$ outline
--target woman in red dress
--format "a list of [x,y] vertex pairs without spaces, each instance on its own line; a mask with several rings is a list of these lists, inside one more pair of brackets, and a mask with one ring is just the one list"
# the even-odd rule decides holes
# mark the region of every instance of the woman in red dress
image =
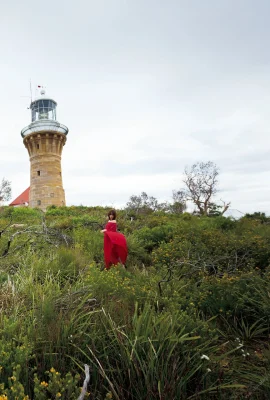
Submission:
[[104,233],[104,255],[105,265],[106,269],[110,269],[111,265],[117,265],[119,262],[125,266],[126,261],[128,252],[127,249],[127,245],[125,236],[117,231],[116,214],[115,210],[111,210],[108,214],[108,218],[109,220],[105,227],[101,232]]

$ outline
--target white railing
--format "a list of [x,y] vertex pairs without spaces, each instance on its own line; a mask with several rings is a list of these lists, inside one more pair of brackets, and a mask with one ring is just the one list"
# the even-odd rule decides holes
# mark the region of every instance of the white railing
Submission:
[[67,135],[69,130],[66,126],[56,121],[50,120],[39,120],[32,123],[26,127],[22,129],[21,134],[23,138],[30,134],[37,133],[46,132],[50,132],[61,133]]

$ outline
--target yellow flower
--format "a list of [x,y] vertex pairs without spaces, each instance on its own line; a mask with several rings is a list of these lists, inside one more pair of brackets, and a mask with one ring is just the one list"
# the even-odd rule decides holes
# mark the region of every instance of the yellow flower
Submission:
[[52,367],[50,370],[50,372],[54,373],[55,371],[56,370]]
[[106,395],[106,399],[112,399],[112,393],[110,392],[109,391]]
[[57,398],[60,398],[61,397],[61,393],[59,391],[56,395]]
[[40,384],[41,386],[46,387],[48,386],[48,383],[44,381],[43,380]]

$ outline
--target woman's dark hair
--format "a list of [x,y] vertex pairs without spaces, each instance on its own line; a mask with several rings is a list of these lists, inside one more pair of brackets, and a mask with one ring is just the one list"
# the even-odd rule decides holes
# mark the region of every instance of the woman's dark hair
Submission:
[[113,214],[114,219],[116,219],[116,211],[112,209],[112,210],[109,211],[108,216],[109,218],[111,214],[112,216]]

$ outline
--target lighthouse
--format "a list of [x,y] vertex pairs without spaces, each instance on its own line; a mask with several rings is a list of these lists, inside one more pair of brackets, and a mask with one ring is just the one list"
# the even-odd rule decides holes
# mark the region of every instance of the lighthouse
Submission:
[[68,128],[64,125],[58,122],[56,118],[56,111],[57,105],[56,101],[46,95],[45,90],[41,89],[38,97],[30,103],[31,117],[31,123],[20,132],[23,138],[23,142],[29,153],[30,165],[30,183],[29,206],[33,208],[37,207],[45,211],[47,207],[52,205],[59,206],[65,206],[65,194],[62,181],[61,158],[63,146],[65,145]]

